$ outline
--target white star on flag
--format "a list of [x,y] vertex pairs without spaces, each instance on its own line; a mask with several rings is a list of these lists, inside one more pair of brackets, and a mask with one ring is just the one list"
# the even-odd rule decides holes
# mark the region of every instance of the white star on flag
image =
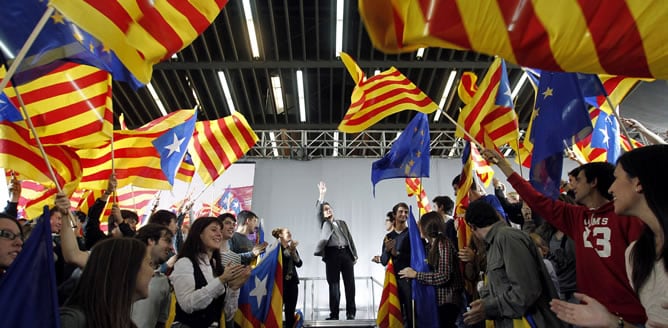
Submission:
[[169,157],[175,152],[179,153],[181,152],[180,147],[183,142],[184,142],[185,138],[178,139],[178,138],[175,132],[173,135],[173,142],[170,144],[164,147],[164,148],[169,150],[167,157]]
[[255,280],[255,288],[250,292],[250,296],[255,296],[258,304],[258,308],[262,307],[261,306],[262,300],[267,294],[266,284],[268,276],[265,276],[261,281],[256,275]]

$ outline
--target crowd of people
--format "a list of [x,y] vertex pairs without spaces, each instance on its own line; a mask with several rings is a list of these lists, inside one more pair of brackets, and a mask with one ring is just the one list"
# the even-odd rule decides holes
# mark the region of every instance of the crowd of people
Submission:
[[[483,150],[481,156],[498,167],[517,194],[506,193],[506,187],[500,180],[494,180],[495,194],[488,194],[474,180],[468,193],[469,202],[464,217],[453,218],[454,201],[445,195],[434,198],[435,211],[422,215],[417,223],[423,244],[412,245],[408,233],[409,205],[396,203],[385,219],[386,230],[380,254],[371,260],[383,265],[393,262],[403,327],[414,327],[419,320],[412,303],[412,281],[434,287],[440,327],[484,327],[488,321],[498,328],[526,323],[530,327],[668,327],[668,267],[666,237],[668,210],[663,189],[668,182],[668,172],[663,169],[668,160],[668,144],[644,146],[621,155],[616,166],[606,163],[586,163],[570,171],[561,196],[555,200],[541,194],[512,169],[508,161],[495,150]],[[259,256],[268,248],[257,236],[258,216],[250,211],[194,219],[186,234],[182,228],[185,214],[162,210],[153,213],[146,224],[137,230],[137,214],[112,206],[108,235],[101,230],[99,218],[116,186],[115,176],[111,176],[106,190],[88,213],[72,214],[68,197],[59,193],[49,214],[54,240],[55,265],[63,327],[233,327],[241,290]],[[316,215],[320,232],[314,253],[324,261],[329,295],[329,320],[340,320],[340,280],[344,284],[346,320],[356,319],[354,268],[359,256],[347,222],[335,217],[333,206],[325,200],[327,185],[319,182]],[[4,212],[0,213],[0,280],[13,263],[29,235],[30,224],[16,220],[20,184],[14,180],[9,185],[10,199]],[[286,327],[294,327],[299,278],[297,270],[303,262],[289,228],[279,227],[271,232],[282,252],[284,317]],[[412,247],[424,247],[429,271],[411,267]],[[458,240],[464,224],[471,230],[470,240]],[[456,177],[452,187],[459,188],[462,177]]]

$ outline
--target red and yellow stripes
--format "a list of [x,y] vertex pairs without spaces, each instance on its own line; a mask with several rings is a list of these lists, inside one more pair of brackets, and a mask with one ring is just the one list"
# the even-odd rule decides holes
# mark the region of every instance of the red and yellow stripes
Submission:
[[383,289],[379,305],[378,314],[376,321],[379,328],[399,328],[403,327],[401,309],[398,294],[398,288],[392,260],[389,260],[386,270]]
[[[45,75],[17,87],[19,93],[24,103],[41,142],[46,145],[65,145],[78,148],[97,147],[109,142],[113,127],[112,96],[111,75],[107,72],[94,67],[68,62]],[[4,90],[16,108],[20,108],[15,89],[10,86]]]
[[[518,139],[517,120],[515,112],[511,107],[500,106],[496,104],[497,98],[505,72],[503,63],[501,59],[497,57],[491,65],[477,90],[471,85],[463,85],[458,89],[463,89],[462,93],[466,96],[475,89],[475,94],[461,111],[458,118],[458,125],[455,136],[464,138],[465,134],[462,128],[478,142],[486,148],[494,148],[499,147],[507,143],[513,143]],[[476,81],[470,75],[465,81]]]
[[185,161],[182,161],[180,166],[177,171],[176,174],[175,178],[181,181],[183,181],[187,183],[191,182],[195,172],[195,167],[193,163],[189,163],[184,160]]
[[70,20],[98,39],[107,47],[114,51],[127,68],[143,83],[149,83],[153,65],[186,47],[210,25],[226,4],[228,0],[199,0],[181,1],[177,0],[149,1],[119,0],[115,1],[99,0],[54,0],[50,3]]
[[189,147],[189,151],[196,169],[206,186],[214,181],[230,166],[245,154],[249,150],[253,147],[258,140],[258,137],[250,127],[244,116],[237,112],[231,115],[217,120],[196,122],[195,131],[193,135],[192,142]]
[[[136,130],[123,130],[114,132],[113,157],[113,164],[118,182],[118,188],[130,185],[153,189],[172,189],[161,168],[160,155],[152,143],[157,138],[161,136],[170,129],[192,118],[195,110],[181,110],[172,112],[168,115],[155,120]],[[77,153],[81,158],[83,169],[83,176],[79,187],[85,189],[102,190],[106,188],[108,180],[112,172],[112,153],[111,144],[100,148],[78,150]]]
[[421,0],[417,1],[395,0],[384,2],[361,0],[358,5],[361,15],[374,46],[384,52],[391,53],[415,51],[418,47],[439,47],[474,51],[498,56],[522,66],[548,70],[620,75],[640,77],[668,78],[668,34],[662,32],[668,28],[664,18],[668,15],[668,8],[662,0],[568,0],[556,2],[543,1],[495,0],[472,1],[460,0]]
[[431,204],[429,199],[427,196],[425,191],[422,186],[421,178],[410,178],[408,177],[405,179],[406,189],[408,196],[415,196],[419,210],[421,216],[426,213],[431,211]]
[[388,70],[367,79],[353,59],[347,53],[341,53],[341,58],[356,84],[351,96],[351,105],[338,127],[340,131],[348,133],[357,133],[363,131],[389,115],[405,110],[415,110],[425,113],[431,113],[439,108],[435,103],[400,72],[396,68],[392,67]]

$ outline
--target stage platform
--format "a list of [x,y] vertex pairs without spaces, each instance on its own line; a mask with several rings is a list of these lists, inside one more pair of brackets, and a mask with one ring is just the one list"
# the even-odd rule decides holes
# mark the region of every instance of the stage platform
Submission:
[[369,319],[358,319],[354,320],[322,320],[304,321],[304,327],[344,327],[349,328],[360,327],[377,327],[375,320]]

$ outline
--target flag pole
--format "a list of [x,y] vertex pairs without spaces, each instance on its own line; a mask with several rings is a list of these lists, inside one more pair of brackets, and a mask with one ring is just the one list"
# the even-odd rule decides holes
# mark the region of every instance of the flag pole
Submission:
[[472,142],[480,149],[487,149],[481,145],[473,136],[460,125],[450,116],[445,111],[441,111],[449,121],[453,123],[456,127],[462,130],[463,132],[470,140]]
[[28,51],[48,21],[48,20],[55,10],[55,8],[51,6],[48,6],[45,12],[38,22],[21,49],[15,58],[12,64],[7,72],[5,76],[0,83],[0,90],[4,90],[11,78],[15,73],[21,63],[25,57]]
[[60,192],[64,192],[59,184],[54,171],[49,161],[46,153],[33,124],[22,99],[21,95],[15,85],[14,88],[19,104],[24,115],[27,123],[34,137],[41,154],[43,157],[52,179],[59,193]]
[[197,196],[192,199],[192,200],[190,201],[194,203],[208,188],[214,183],[212,183],[208,184],[198,195],[197,193]]
[[[519,162],[520,176],[523,177],[523,162],[521,156],[519,140],[519,138],[516,140],[517,144],[517,155]],[[526,138],[526,134],[525,132],[525,136]]]

